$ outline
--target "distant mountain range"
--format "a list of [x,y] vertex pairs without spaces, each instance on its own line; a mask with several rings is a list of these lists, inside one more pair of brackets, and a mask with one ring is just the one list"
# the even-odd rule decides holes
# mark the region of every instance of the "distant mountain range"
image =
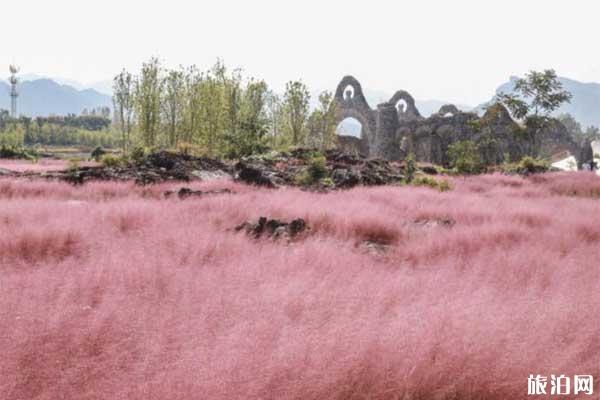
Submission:
[[[567,78],[561,77],[559,79],[565,90],[569,91],[573,96],[570,103],[565,104],[553,114],[557,116],[564,113],[569,113],[581,124],[584,129],[589,126],[593,126],[600,127],[600,83],[585,83]],[[499,86],[495,93],[512,93],[514,89],[515,83],[518,78],[513,76],[509,81]],[[490,102],[481,105],[476,108],[477,112],[481,113]]]
[[[49,79],[38,79],[30,81],[25,80],[18,85],[19,96],[17,105],[19,115],[24,115],[32,117],[54,115],[79,114],[85,109],[90,109],[100,107],[112,107],[112,100],[111,96],[101,93],[93,89],[77,89],[71,86],[57,83],[56,81]],[[9,84],[0,80],[0,109],[10,109]]]
[[54,81],[59,84],[64,85],[70,86],[78,90],[93,89],[105,95],[112,96],[112,88],[113,82],[109,80],[98,81],[90,83],[84,83],[74,80],[67,78],[55,77],[37,74],[25,74],[20,77],[21,81],[33,81],[43,79],[49,79]]

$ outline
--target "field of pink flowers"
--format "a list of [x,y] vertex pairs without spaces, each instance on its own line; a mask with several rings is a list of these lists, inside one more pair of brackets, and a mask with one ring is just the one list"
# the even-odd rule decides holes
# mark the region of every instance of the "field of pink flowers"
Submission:
[[[0,179],[0,399],[172,399],[344,399],[526,399],[529,374],[591,374],[600,378],[600,223],[600,178],[587,173],[563,173],[524,178],[495,175],[453,180],[454,189],[443,193],[427,188],[401,187],[356,188],[350,191],[321,194],[292,189],[264,190],[222,181],[193,185],[198,189],[230,188],[234,193],[184,199],[163,199],[162,191],[179,186],[138,187],[125,183],[93,183],[78,187],[55,182]],[[293,242],[253,239],[231,228],[262,216],[291,220],[305,218],[311,230]]]

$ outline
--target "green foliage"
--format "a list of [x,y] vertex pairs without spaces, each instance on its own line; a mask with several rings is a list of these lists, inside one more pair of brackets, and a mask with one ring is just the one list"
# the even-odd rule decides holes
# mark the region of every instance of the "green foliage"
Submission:
[[468,141],[460,141],[449,145],[447,153],[449,159],[452,167],[460,174],[474,174],[482,172],[484,168],[479,152],[478,145],[472,141],[466,140]]
[[265,152],[268,148],[267,144],[266,135],[268,128],[268,121],[265,109],[268,88],[264,81],[250,81],[244,91],[240,90],[240,97],[236,106],[238,112],[231,128],[225,136],[227,148],[227,156],[231,158],[239,158],[253,154]]
[[134,103],[134,84],[135,84],[133,75],[125,70],[123,70],[120,74],[115,77],[113,81],[113,93],[114,113],[120,127],[122,138],[121,145],[124,151],[127,151],[131,142],[131,133],[132,129],[135,104]]
[[308,133],[308,143],[311,147],[315,147],[322,150],[326,150],[333,147],[337,138],[336,133],[337,123],[336,125],[337,104],[334,100],[331,92],[325,91],[319,95],[319,107],[313,111],[307,121]]
[[[244,78],[239,69],[229,70],[220,59],[210,70],[201,72],[194,66],[172,70],[164,69],[157,59],[153,58],[142,66],[141,74],[135,76],[124,70],[114,80],[114,92],[115,116],[124,150],[136,145],[151,147],[176,149],[183,145],[189,150],[205,155],[238,158],[267,151],[270,147],[277,148],[305,145],[310,97],[308,89],[302,82],[288,82],[283,100],[271,91],[264,81]],[[331,147],[335,137],[335,103],[330,93],[324,93],[320,98],[321,105],[315,123],[315,130],[318,134],[318,147],[324,149]]]
[[414,180],[415,176],[417,170],[415,157],[413,153],[409,153],[405,160],[405,182],[410,183]]
[[145,146],[154,146],[157,142],[157,136],[159,131],[161,100],[161,94],[163,87],[163,82],[161,78],[161,74],[162,68],[157,58],[153,58],[148,62],[143,64],[140,77],[136,80],[135,89],[135,103],[139,129],[142,141]]
[[[89,131],[101,131],[109,128],[111,121],[106,115],[100,115],[90,114],[77,116],[73,114],[69,114],[65,116],[59,116],[39,117],[35,118],[35,123],[39,125],[47,124],[51,124],[63,127],[76,128]],[[31,121],[26,121],[21,119],[22,124],[27,128]]]
[[15,147],[3,145],[0,145],[0,158],[17,159],[24,159],[28,160],[37,161],[38,155],[36,151],[32,149],[27,149],[20,147]]
[[525,128],[524,133],[529,145],[526,150],[527,154],[535,156],[538,153],[541,134],[551,121],[551,113],[558,109],[562,104],[570,102],[572,95],[568,91],[564,90],[562,84],[559,80],[554,70],[547,70],[542,72],[530,71],[525,78],[519,79],[515,82],[514,93],[509,94],[501,93],[496,98],[507,107],[515,118],[524,121]]
[[145,160],[146,154],[144,147],[142,147],[138,146],[133,149],[129,155],[129,157],[134,163],[139,164],[140,164]]
[[319,182],[323,179],[327,177],[328,172],[326,164],[326,159],[322,154],[317,153],[316,155],[312,156],[306,169],[299,177],[299,183],[306,186],[315,184]]
[[107,148],[114,148],[120,145],[119,132],[110,129],[99,131],[91,131],[79,128],[48,122],[42,122],[25,126],[25,132],[24,141],[26,145],[63,146],[81,146],[94,148],[100,146]]
[[97,162],[99,162],[101,159],[106,153],[106,152],[101,146],[97,146],[91,153],[91,158]]
[[285,123],[284,128],[285,132],[291,139],[292,145],[297,146],[303,142],[306,131],[306,127],[308,119],[309,111],[310,94],[306,85],[300,81],[291,81],[286,84],[286,90],[284,95],[283,110]]
[[525,156],[519,162],[515,163],[508,163],[504,165],[502,169],[504,173],[512,174],[531,175],[529,174],[543,173],[549,171],[551,168],[551,164],[547,161],[542,159]]
[[22,124],[16,121],[11,121],[10,123],[6,124],[4,128],[0,133],[0,146],[14,148],[19,148],[23,146],[25,142],[25,138],[26,134],[25,130]]
[[581,125],[572,115],[568,113],[564,113],[559,116],[558,119],[566,128],[570,136],[572,136],[577,142],[581,142],[585,140],[594,141],[600,139],[600,129],[594,126],[590,126],[584,131]]
[[102,164],[106,167],[113,167],[111,168],[119,167],[123,166],[125,162],[125,159],[112,154],[105,154],[101,159]]
[[76,158],[72,158],[74,159],[69,159],[68,164],[68,170],[72,172],[78,170],[80,167],[80,160]]
[[479,119],[470,119],[467,123],[469,127],[473,130],[473,132],[477,133],[481,132],[482,128],[481,123]]
[[423,186],[428,187],[439,190],[441,192],[452,190],[451,184],[446,180],[438,180],[434,178],[425,175],[421,175],[414,178],[410,183],[413,186]]

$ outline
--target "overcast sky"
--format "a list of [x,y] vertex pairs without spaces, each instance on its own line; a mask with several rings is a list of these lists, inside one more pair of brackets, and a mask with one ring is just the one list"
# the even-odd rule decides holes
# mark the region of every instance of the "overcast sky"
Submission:
[[8,70],[8,64],[14,62],[22,66],[24,73],[35,73],[89,82],[110,79],[123,68],[137,71],[142,62],[154,55],[158,56],[169,66],[196,64],[205,69],[221,56],[229,66],[240,66],[250,75],[264,79],[277,90],[281,90],[287,80],[302,78],[312,89],[334,89],[343,75],[352,74],[366,87],[391,93],[398,89],[408,90],[418,99],[437,99],[474,105],[488,99],[498,85],[513,75],[521,75],[531,69],[554,68],[560,75],[583,81],[600,81],[600,2],[596,0],[505,0],[501,1],[447,0],[371,0],[367,1],[309,0],[296,1],[274,0],[154,0],[139,1],[117,0],[18,0],[2,7],[0,68]]

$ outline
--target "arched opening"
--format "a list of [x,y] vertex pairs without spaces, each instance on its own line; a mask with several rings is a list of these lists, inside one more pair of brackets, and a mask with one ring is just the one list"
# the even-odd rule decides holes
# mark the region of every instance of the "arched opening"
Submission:
[[363,126],[361,122],[355,118],[351,117],[347,117],[341,121],[338,125],[336,129],[336,134],[343,136],[352,136],[358,138],[362,137],[363,130]]
[[404,113],[407,111],[408,107],[406,100],[402,99],[400,99],[396,104],[395,106],[399,113]]
[[343,92],[344,94],[344,100],[349,100],[353,99],[355,94],[355,90],[353,86],[351,85],[347,85]]

